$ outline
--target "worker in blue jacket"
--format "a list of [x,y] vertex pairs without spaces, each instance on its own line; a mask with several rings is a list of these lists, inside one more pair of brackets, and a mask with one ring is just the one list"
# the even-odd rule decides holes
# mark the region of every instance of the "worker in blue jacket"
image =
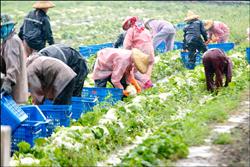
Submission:
[[81,97],[82,87],[83,89],[84,82],[87,76],[89,71],[87,66],[86,61],[84,58],[79,52],[72,48],[63,44],[53,44],[55,45],[51,45],[39,51],[38,54],[42,56],[46,56],[55,58],[60,60],[66,64],[77,74],[75,78],[75,84],[73,92],[73,96],[80,97]]
[[[191,11],[188,11],[187,17],[183,20],[187,22],[187,24],[184,28],[184,41],[183,39],[184,44],[183,49],[189,51],[189,62],[190,66],[195,66],[196,57],[197,51],[203,52],[203,53],[207,51],[206,43],[208,42],[208,39],[206,31],[202,22],[203,21],[198,20],[199,16],[195,14]],[[203,37],[204,41],[202,40],[201,36]]]
[[36,9],[32,11],[25,17],[24,22],[20,29],[19,36],[23,41],[23,42],[27,58],[35,49],[35,51],[39,51],[40,50],[46,46],[46,40],[50,45],[54,44],[54,40],[49,18],[47,14],[49,8],[53,8],[55,5],[50,1],[38,1],[32,6]]

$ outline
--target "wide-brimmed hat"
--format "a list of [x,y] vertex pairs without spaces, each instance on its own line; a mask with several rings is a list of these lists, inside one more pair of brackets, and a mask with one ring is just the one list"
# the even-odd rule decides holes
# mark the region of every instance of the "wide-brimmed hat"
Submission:
[[132,59],[138,71],[142,73],[143,74],[145,74],[146,73],[148,69],[149,59],[149,55],[148,55],[144,53],[138,49],[134,48],[133,50],[132,48]]
[[40,9],[44,9],[51,8],[55,7],[55,4],[53,2],[49,1],[38,1],[33,4],[33,8]]
[[208,30],[213,26],[214,22],[213,20],[204,20],[204,26],[206,30]]
[[10,24],[16,24],[11,16],[7,14],[3,13],[1,13],[1,26],[7,25]]
[[122,24],[122,28],[125,30],[127,30],[131,25],[132,24],[134,23],[139,19],[135,16],[127,16],[123,23]]
[[186,17],[185,17],[184,21],[188,21],[199,18],[199,15],[197,15],[193,12],[189,10]]

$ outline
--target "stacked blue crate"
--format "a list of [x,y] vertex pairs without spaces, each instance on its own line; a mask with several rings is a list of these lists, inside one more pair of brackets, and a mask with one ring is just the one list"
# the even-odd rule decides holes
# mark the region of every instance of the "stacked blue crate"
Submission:
[[11,127],[12,132],[24,121],[28,118],[28,116],[16,103],[10,95],[4,96],[1,93],[1,125],[7,125]]

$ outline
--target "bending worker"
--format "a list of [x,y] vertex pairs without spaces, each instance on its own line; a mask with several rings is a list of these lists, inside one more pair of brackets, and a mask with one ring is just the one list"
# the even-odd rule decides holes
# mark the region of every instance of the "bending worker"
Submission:
[[173,50],[174,46],[174,43],[176,31],[174,27],[171,23],[164,20],[148,19],[150,20],[146,20],[144,24],[147,29],[150,30],[153,36],[153,44],[155,51],[159,44],[164,41],[166,46],[164,52],[170,51]]
[[15,31],[15,24],[11,17],[9,15],[5,14],[1,14],[1,41],[2,39],[1,46],[1,93],[3,93],[12,95],[12,96],[16,103],[22,104],[27,102],[28,98],[28,88],[26,68],[26,58],[24,54],[24,50],[21,39],[18,36]]
[[56,58],[62,61],[70,67],[77,75],[75,78],[75,84],[73,92],[73,96],[80,97],[81,97],[82,87],[83,89],[84,83],[84,82],[88,74],[88,68],[86,62],[86,60],[81,56],[79,52],[74,49],[63,44],[55,44],[50,46],[49,46],[39,51],[39,55],[51,57]]
[[[232,62],[230,58],[226,56],[225,52],[217,48],[213,48],[215,49],[210,49],[204,53],[203,58],[203,63],[205,70],[206,82],[208,91],[214,91],[215,88],[219,89],[218,88],[223,86],[223,75],[225,75],[226,76],[225,87],[228,86],[229,82],[231,82],[232,76]],[[214,84],[214,74],[216,75],[215,82]]]
[[76,75],[74,71],[63,62],[55,58],[43,56],[39,56],[35,51],[27,60],[27,64],[28,84],[31,95],[33,99],[33,103],[37,105],[39,104],[43,104],[45,98],[50,99],[48,100],[53,100],[53,104],[58,105],[67,105],[71,104],[71,101],[73,90],[75,83],[74,79]]
[[[138,93],[142,90],[141,89],[137,82],[134,78],[134,71],[132,70],[136,69],[141,73],[143,74],[147,72],[148,65],[149,61],[149,56],[141,52],[140,50],[136,49],[129,50],[112,48],[107,48],[100,50],[97,54],[97,58],[95,64],[93,72],[93,78],[95,82],[95,86],[98,87],[106,87],[107,82],[110,82],[113,86],[114,87],[118,88],[123,89],[126,89],[129,83],[133,84],[137,90],[137,94]],[[130,94],[125,90],[124,93],[125,96],[127,96]]]
[[205,29],[207,30],[208,36],[209,41],[220,43],[224,43],[228,41],[229,37],[229,27],[225,24],[219,21],[207,20],[205,20],[204,23]]

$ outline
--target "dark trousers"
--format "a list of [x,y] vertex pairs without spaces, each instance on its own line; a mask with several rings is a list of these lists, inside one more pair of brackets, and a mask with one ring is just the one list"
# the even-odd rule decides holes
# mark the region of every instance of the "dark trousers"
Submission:
[[203,42],[202,39],[194,39],[196,40],[192,40],[188,43],[187,44],[187,48],[189,52],[189,63],[194,64],[195,64],[196,60],[197,49],[198,51],[203,53],[207,51],[207,47],[206,46]]
[[75,79],[72,79],[62,91],[55,99],[53,103],[55,105],[70,105],[72,103],[71,100],[73,92],[73,89],[75,85]]
[[81,62],[80,60],[73,70],[74,71],[76,72],[77,76],[75,78],[75,85],[73,91],[73,96],[80,97],[81,97],[82,90],[84,85],[84,82],[88,74],[88,70],[86,64],[84,60],[81,60]]
[[[110,82],[111,83],[113,87],[115,87],[111,81],[111,76],[108,77],[108,78],[97,80],[95,80],[95,87],[106,87],[107,82]],[[126,82],[126,81],[125,77],[123,77],[120,82],[125,90],[128,85]]]

